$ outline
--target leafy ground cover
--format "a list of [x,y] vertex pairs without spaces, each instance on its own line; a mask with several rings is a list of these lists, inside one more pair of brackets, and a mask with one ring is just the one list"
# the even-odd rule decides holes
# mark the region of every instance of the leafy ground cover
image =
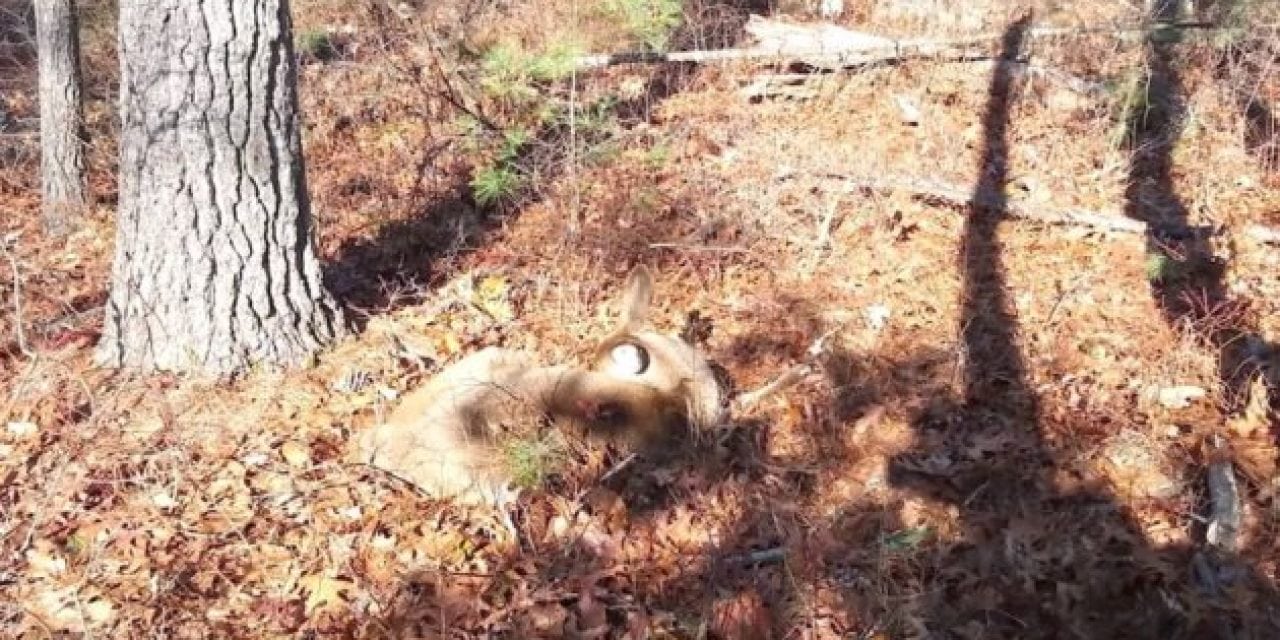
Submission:
[[[919,60],[807,77],[799,92],[760,99],[742,93],[763,75],[803,71],[750,64],[623,66],[575,74],[574,56],[630,48],[686,49],[740,45],[748,12],[813,19],[798,8],[709,1],[360,3],[297,0],[293,8],[299,45],[308,173],[329,285],[354,306],[360,331],[301,372],[253,372],[232,382],[114,374],[91,366],[112,246],[114,67],[110,10],[84,8],[94,209],[77,234],[56,244],[38,234],[33,77],[13,8],[3,8],[6,130],[0,134],[4,312],[0,314],[0,627],[8,637],[120,637],[1261,638],[1278,634],[1277,358],[1280,354],[1280,250],[1242,232],[1250,225],[1280,226],[1278,24],[1265,3],[1217,3],[1225,27],[1157,45],[1104,33],[1035,39],[1019,25],[1028,8],[1039,26],[1139,24],[1143,8],[1120,2],[1081,10],[998,2],[849,1],[838,23],[882,35],[941,37],[990,32],[1007,47],[1021,35],[1032,64]],[[815,338],[830,334],[815,376],[668,458],[615,467],[626,453],[586,446],[573,451],[575,464],[520,503],[514,540],[494,513],[436,502],[345,458],[352,437],[381,418],[401,394],[459,355],[492,343],[536,349],[549,360],[573,359],[606,329],[611,295],[636,261],[656,267],[660,326],[692,330],[741,390],[758,386],[804,358]],[[1245,509],[1237,553],[1221,559],[1205,549],[1206,467],[1222,457],[1233,461]],[[1151,234],[1027,221],[1011,211],[1088,210],[1151,223]],[[920,181],[947,184],[989,203],[975,210],[920,193]]]

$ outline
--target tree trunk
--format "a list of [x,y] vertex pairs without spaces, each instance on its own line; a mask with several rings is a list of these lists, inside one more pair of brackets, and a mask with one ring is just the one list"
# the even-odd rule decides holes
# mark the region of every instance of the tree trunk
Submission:
[[316,252],[302,155],[293,45],[288,0],[121,0],[120,5],[121,112],[122,118],[117,246],[103,336],[98,349],[98,362],[109,366],[230,374],[257,363],[285,366],[298,365],[346,330],[341,311],[323,285]]
[[57,235],[65,232],[86,204],[84,177],[85,169],[81,107],[81,84],[79,39],[74,0],[35,0],[39,85],[42,195],[42,215],[46,232]]

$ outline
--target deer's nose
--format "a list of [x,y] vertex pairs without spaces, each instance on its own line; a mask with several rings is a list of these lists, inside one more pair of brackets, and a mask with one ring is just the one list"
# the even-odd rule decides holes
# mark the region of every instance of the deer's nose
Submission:
[[624,418],[624,413],[623,409],[615,404],[608,402],[604,402],[586,399],[579,399],[576,404],[581,414],[585,419],[603,424],[607,424],[619,421]]

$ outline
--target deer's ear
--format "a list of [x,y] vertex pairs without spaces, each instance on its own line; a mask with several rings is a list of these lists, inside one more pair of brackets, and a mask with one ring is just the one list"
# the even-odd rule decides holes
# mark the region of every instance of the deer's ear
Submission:
[[637,265],[629,274],[622,299],[620,323],[615,333],[636,332],[642,329],[646,321],[648,311],[652,297],[652,278],[650,270],[645,265]]

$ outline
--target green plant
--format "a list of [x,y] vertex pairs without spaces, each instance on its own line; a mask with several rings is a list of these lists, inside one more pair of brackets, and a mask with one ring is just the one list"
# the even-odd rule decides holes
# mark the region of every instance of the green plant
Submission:
[[563,80],[571,76],[577,68],[577,60],[583,53],[581,47],[574,41],[559,41],[554,43],[546,50],[530,58],[528,62],[528,72],[533,79],[544,82]]
[[887,550],[894,551],[905,551],[917,548],[922,543],[928,538],[931,532],[929,528],[921,526],[902,530],[883,536],[882,543]]
[[1180,274],[1179,264],[1162,252],[1153,251],[1147,254],[1145,266],[1146,276],[1149,282],[1156,283],[1166,283],[1176,279]]
[[483,123],[470,113],[462,113],[456,117],[452,125],[466,151],[476,154],[482,150],[486,129]]
[[1228,49],[1247,45],[1251,39],[1265,38],[1270,26],[1280,24],[1280,4],[1270,0],[1227,0],[1214,3],[1208,9],[1209,14],[1205,17],[1216,23],[1217,28],[1204,34],[1215,48]]
[[560,110],[556,115],[558,124],[567,127],[570,121],[570,108],[574,109],[574,126],[576,133],[575,143],[579,146],[581,157],[587,163],[598,164],[609,161],[621,154],[622,150],[615,137],[617,130],[617,118],[616,107],[619,101],[615,96],[608,95],[582,106],[573,105]]
[[577,125],[579,129],[585,132],[597,133],[611,129],[616,120],[616,110],[619,100],[616,96],[607,95],[587,105],[580,113]]
[[498,164],[478,169],[472,179],[470,184],[477,202],[483,205],[490,205],[513,197],[523,181],[522,177],[515,167],[505,164]]
[[681,0],[606,0],[603,6],[605,14],[617,23],[649,50],[659,51],[667,49],[671,35],[682,22],[683,8]]
[[531,488],[539,485],[563,463],[565,456],[565,449],[562,442],[549,433],[543,436],[524,439],[514,438],[505,443],[502,449],[504,460],[515,484],[520,487]]
[[630,205],[632,209],[643,214],[646,217],[651,217],[662,207],[662,199],[661,192],[653,186],[643,186],[632,195]]
[[671,150],[669,146],[665,144],[657,144],[645,151],[642,160],[646,167],[652,170],[662,169],[669,161],[671,154]]
[[519,155],[522,148],[530,142],[532,137],[528,131],[521,127],[515,127],[502,132],[502,141],[497,155],[499,160],[505,162],[514,161]]
[[1147,125],[1146,121],[1151,107],[1149,91],[1149,79],[1144,69],[1133,69],[1121,77],[1106,81],[1106,87],[1113,96],[1115,127],[1111,136],[1113,147],[1127,147],[1137,142],[1137,138]]
[[[589,161],[596,156],[616,154],[617,148],[605,148],[615,130],[617,97],[611,96],[582,105],[563,99],[563,88],[551,85],[574,74],[580,49],[574,41],[556,41],[542,52],[531,52],[510,41],[495,43],[480,56],[476,84],[480,91],[474,102],[480,105],[485,117],[485,125],[475,116],[462,116],[457,124],[468,151],[478,156],[471,186],[478,202],[487,205],[514,198],[523,185],[537,178],[539,158],[547,158],[546,154],[527,155],[535,131],[544,145],[568,141],[584,150],[581,157]],[[575,136],[565,136],[571,125]]]
[[496,98],[502,98],[518,103],[536,102],[540,95],[538,84],[561,80],[570,76],[576,68],[576,60],[582,51],[574,42],[557,42],[544,52],[531,53],[510,42],[500,42],[486,51],[481,58],[481,73],[480,84],[485,93]]
[[532,139],[532,135],[525,129],[517,126],[502,132],[495,147],[491,143],[485,144],[485,131],[472,118],[464,118],[461,123],[464,127],[464,139],[468,141],[468,146],[475,150],[487,146],[489,159],[487,164],[476,171],[470,183],[477,202],[483,205],[490,205],[513,197],[525,181],[524,175],[519,166],[519,162],[522,151]]
[[616,141],[610,140],[606,140],[592,144],[579,145],[584,147],[581,151],[581,157],[584,164],[599,166],[605,165],[622,155],[622,148]]
[[300,33],[296,38],[296,49],[302,56],[325,62],[335,59],[338,55],[338,49],[330,34],[324,30],[314,29]]
[[481,61],[481,77],[479,83],[484,92],[489,96],[516,102],[522,102],[535,98],[537,94],[536,89],[530,85],[526,72],[525,58],[522,51],[514,45],[504,42],[496,45],[485,52]]

